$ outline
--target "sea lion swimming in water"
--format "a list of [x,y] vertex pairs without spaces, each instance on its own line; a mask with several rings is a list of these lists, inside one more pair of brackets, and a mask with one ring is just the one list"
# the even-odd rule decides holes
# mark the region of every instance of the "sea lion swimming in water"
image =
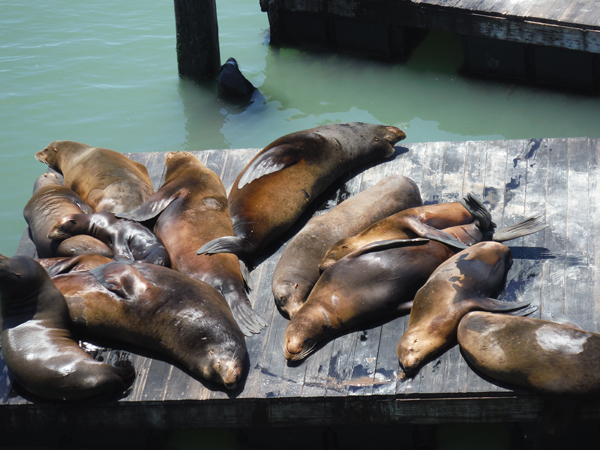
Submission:
[[326,213],[312,218],[287,245],[274,271],[272,282],[272,289],[275,301],[281,312],[291,318],[305,301],[320,275],[318,265],[328,248],[340,239],[355,234],[370,224],[401,210],[422,204],[420,193],[416,184],[408,178],[401,175],[386,177],[374,186],[344,201]]
[[510,249],[502,244],[494,242],[481,242],[456,254],[437,268],[414,298],[407,329],[400,339],[397,348],[397,354],[401,365],[406,375],[413,376],[420,367],[438,354],[455,340],[457,327],[462,317],[469,312],[475,310],[496,311],[506,311],[524,308],[528,303],[505,302],[494,299],[502,288],[512,261]]
[[217,86],[219,96],[227,100],[238,101],[242,101],[249,100],[256,89],[244,76],[240,70],[236,60],[231,56],[221,67],[217,79]]
[[161,188],[143,204],[134,210],[117,216],[139,221],[144,221],[157,217],[154,230],[165,246],[170,256],[172,268],[187,275],[210,284],[223,294],[229,305],[236,320],[245,334],[258,333],[266,326],[264,320],[253,311],[247,295],[247,286],[240,269],[239,259],[234,254],[197,255],[196,250],[207,242],[223,236],[233,237],[233,229],[228,207],[225,188],[219,177],[190,152],[168,152],[165,158],[166,168],[165,181]]
[[33,195],[24,208],[23,215],[29,226],[31,238],[36,247],[38,257],[45,258],[60,256],[74,256],[82,254],[98,254],[112,258],[113,252],[106,244],[91,236],[82,236],[74,237],[61,241],[55,241],[47,236],[50,231],[65,215],[91,213],[93,209],[84,202],[82,198],[69,188],[65,187],[54,173],[44,173],[37,180],[34,186]]
[[70,273],[53,278],[54,283],[66,298],[70,316],[76,328],[83,335],[120,341],[153,351],[177,361],[195,378],[201,378],[225,385],[229,389],[233,389],[241,382],[247,359],[247,350],[244,336],[235,321],[223,296],[208,284],[191,278],[171,269],[153,264],[114,262],[96,268],[88,272]]
[[116,218],[114,214],[107,212],[88,214],[73,214],[67,215],[60,219],[48,234],[48,238],[58,241],[70,238],[77,235],[90,235],[105,243],[112,249],[116,260],[122,260],[137,261],[166,266],[170,265],[169,254],[160,240],[153,232],[143,225],[137,222],[125,219]]
[[64,176],[65,186],[76,192],[96,212],[108,211],[113,213],[130,211],[145,201],[154,191],[146,167],[142,164],[132,160],[120,153],[108,149],[98,148],[72,141],[63,141],[51,142],[46,148],[35,155],[37,160],[46,164]]
[[29,257],[17,256],[10,258],[0,255],[0,308],[2,316],[2,354],[10,372],[19,384],[32,393],[49,400],[76,400],[99,396],[110,397],[122,393],[134,376],[135,371],[131,363],[116,367],[96,361],[78,346],[71,333],[68,308],[64,298],[43,268]]
[[257,154],[237,177],[228,198],[235,236],[222,237],[207,243],[198,250],[198,254],[233,253],[242,259],[247,260],[291,227],[316,197],[341,175],[361,165],[380,158],[390,157],[395,151],[393,145],[406,137],[404,132],[393,126],[374,125],[356,122],[326,125],[289,134],[274,141]]

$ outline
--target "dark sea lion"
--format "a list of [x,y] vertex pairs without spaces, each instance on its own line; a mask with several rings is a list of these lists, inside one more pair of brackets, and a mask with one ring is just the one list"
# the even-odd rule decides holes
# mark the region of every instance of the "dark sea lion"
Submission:
[[482,312],[471,312],[464,317],[459,324],[457,336],[463,355],[474,368],[493,379],[512,385],[525,387],[550,397],[596,398],[600,393],[600,334],[587,332],[573,326],[537,319]]
[[23,215],[29,226],[31,237],[40,258],[46,258],[58,256],[73,256],[81,254],[98,254],[109,257],[113,254],[112,250],[104,243],[90,236],[83,236],[62,241],[54,241],[48,237],[48,233],[59,220],[66,215],[88,213],[92,212],[91,207],[84,202],[82,198],[73,191],[62,184],[54,173],[44,173],[37,180],[34,186],[34,193],[24,209]]
[[[287,360],[300,360],[310,354],[318,343],[339,336],[360,326],[366,326],[373,321],[390,320],[410,309],[413,298],[437,267],[462,249],[443,242],[420,238],[377,241],[345,256],[324,272],[315,285],[308,298],[287,326],[284,338],[284,352]],[[466,245],[473,245],[482,233],[477,234],[477,223],[443,229],[453,238],[467,240]],[[501,235],[508,236],[512,239],[540,230],[539,220],[527,220],[508,228],[512,231],[501,230]]]
[[60,274],[73,272],[88,271],[107,263],[115,261],[113,259],[99,255],[80,255],[73,257],[60,257],[39,259],[37,261],[48,273],[52,277]]
[[358,234],[341,240],[332,245],[319,265],[321,271],[325,270],[346,255],[375,241],[395,239],[407,239],[422,237],[443,242],[449,236],[440,230],[451,227],[469,224],[477,221],[479,230],[483,233],[493,230],[495,226],[489,212],[482,203],[470,193],[459,202],[442,203],[416,207],[404,210],[383,219],[371,225]]
[[90,214],[73,214],[67,215],[60,219],[50,231],[48,237],[56,241],[70,238],[76,235],[90,235],[107,244],[112,250],[114,254],[114,259],[121,260],[137,261],[166,266],[170,266],[170,260],[168,252],[158,237],[150,230],[140,223],[126,219],[116,218],[113,213],[103,212]]
[[10,372],[20,385],[28,391],[45,399],[58,400],[77,400],[101,395],[109,397],[122,393],[126,387],[127,383],[134,375],[133,365],[125,365],[119,368],[96,361],[80,348],[69,331],[70,323],[67,305],[63,296],[54,285],[48,274],[36,261],[24,256],[17,256],[10,258],[0,255],[0,301],[2,317],[2,353]]
[[143,164],[133,161],[122,154],[108,149],[98,148],[72,141],[54,141],[35,155],[37,160],[46,164],[63,175],[65,186],[75,191],[96,212],[108,211],[113,213],[129,211],[135,208],[145,201],[154,191],[146,168]]
[[346,200],[328,212],[319,216],[313,217],[287,245],[274,271],[272,285],[275,302],[284,315],[291,318],[305,301],[320,275],[318,265],[328,248],[340,239],[356,234],[372,223],[406,208],[422,205],[422,201],[418,187],[412,180],[401,175],[394,175],[386,178],[370,188]]
[[226,100],[240,101],[249,100],[256,89],[244,76],[241,72],[235,59],[231,57],[221,67],[217,79],[218,95]]
[[233,230],[224,186],[219,177],[192,154],[187,152],[168,152],[164,160],[167,168],[164,185],[141,206],[130,213],[117,215],[134,220],[145,221],[158,216],[154,230],[165,246],[170,256],[172,268],[196,279],[206,282],[214,287],[224,295],[240,327],[245,334],[258,333],[266,324],[252,309],[246,290],[247,286],[242,275],[238,258],[234,254],[204,255],[197,255],[196,250],[205,243],[222,236],[233,236]]
[[382,158],[390,157],[394,152],[394,144],[405,138],[404,132],[393,126],[374,125],[356,122],[326,125],[286,135],[276,140],[256,155],[239,175],[231,188],[229,203],[235,237],[224,237],[208,243],[198,250],[198,254],[233,253],[244,259],[249,258],[291,227],[316,197],[329,185],[343,174],[363,164]]
[[137,263],[113,262],[86,272],[71,273],[54,277],[54,282],[67,300],[70,316],[76,328],[83,335],[119,341],[156,352],[180,363],[192,376],[219,383],[230,389],[235,388],[242,379],[244,367],[247,362],[247,350],[244,336],[236,323],[226,302],[220,293],[208,284],[193,279],[171,269],[151,264]]
[[528,303],[505,302],[494,299],[501,291],[512,262],[510,249],[502,244],[494,242],[481,242],[456,254],[437,268],[414,298],[407,329],[399,341],[397,348],[397,354],[401,365],[406,375],[413,376],[422,365],[436,356],[456,340],[456,332],[459,322],[464,315],[473,310],[498,311],[507,311],[526,307]]

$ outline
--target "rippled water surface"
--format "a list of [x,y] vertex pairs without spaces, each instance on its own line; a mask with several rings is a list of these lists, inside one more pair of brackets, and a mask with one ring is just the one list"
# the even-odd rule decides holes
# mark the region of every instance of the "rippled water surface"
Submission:
[[217,99],[215,85],[179,79],[176,64],[173,1],[83,2],[52,0],[19,4],[0,0],[0,183],[1,218],[0,253],[13,256],[25,225],[21,211],[30,197],[34,180],[47,168],[32,157],[52,140],[67,139],[126,152],[262,147],[283,134],[331,122],[360,121],[398,125],[407,132],[407,142],[454,140],[581,136],[600,137],[600,102],[599,98],[500,82],[467,79],[457,73],[463,59],[460,41],[454,36],[432,32],[406,63],[391,63],[329,53],[269,46],[268,21],[257,0],[217,1],[222,61],[235,56],[248,79],[261,90],[251,104],[241,107]]

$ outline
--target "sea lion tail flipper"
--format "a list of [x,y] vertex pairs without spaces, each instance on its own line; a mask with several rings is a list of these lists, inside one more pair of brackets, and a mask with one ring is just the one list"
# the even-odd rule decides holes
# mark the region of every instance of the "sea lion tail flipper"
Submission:
[[514,225],[502,229],[496,232],[494,232],[492,240],[498,242],[503,242],[525,236],[545,229],[549,225],[542,223],[541,213],[537,215],[530,217]]
[[297,151],[297,145],[286,144],[282,144],[272,148],[257,156],[255,160],[246,168],[239,181],[237,188],[241,189],[247,184],[263,176],[276,172],[294,164],[301,160],[303,156],[302,152]]
[[208,254],[207,255],[222,253],[232,253],[239,257],[242,257],[252,252],[252,245],[246,240],[242,238],[234,236],[224,236],[212,240],[202,246],[197,252],[198,255]]
[[258,334],[262,329],[267,327],[266,323],[252,308],[246,295],[240,295],[234,291],[225,295],[224,296],[232,312],[234,318],[244,335],[249,336],[252,334]]
[[89,271],[106,289],[118,295],[123,298],[130,298],[136,295],[140,289],[147,285],[145,278],[141,274],[132,264],[124,261],[108,263],[93,269]]
[[380,251],[399,247],[408,246],[423,245],[429,243],[431,239],[419,238],[412,239],[394,239],[388,240],[376,241],[365,246],[360,249],[353,252],[344,257],[349,257],[354,258],[370,252]]
[[496,226],[492,221],[492,217],[490,212],[480,200],[476,198],[474,194],[470,192],[464,198],[459,201],[467,210],[471,214],[478,220],[482,231],[487,231],[494,228]]
[[143,222],[155,218],[167,208],[172,202],[186,193],[182,188],[169,195],[165,195],[165,192],[160,190],[151,196],[143,203],[133,210],[125,213],[119,213],[115,214],[116,217],[122,219],[127,219],[139,222]]

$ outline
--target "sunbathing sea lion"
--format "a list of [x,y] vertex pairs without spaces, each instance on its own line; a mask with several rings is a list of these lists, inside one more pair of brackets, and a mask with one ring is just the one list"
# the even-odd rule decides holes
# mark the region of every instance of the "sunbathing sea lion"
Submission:
[[133,211],[118,216],[140,221],[144,221],[157,217],[154,230],[165,246],[170,256],[172,268],[191,277],[208,283],[222,293],[230,307],[236,320],[245,334],[258,333],[266,324],[252,309],[246,290],[247,286],[241,272],[238,258],[234,254],[197,255],[196,250],[207,242],[222,236],[233,236],[233,229],[227,203],[226,192],[222,182],[218,176],[190,152],[168,152],[165,158],[166,170],[165,181],[161,188],[143,204]]
[[54,283],[66,298],[71,319],[79,332],[89,336],[120,341],[159,353],[180,363],[192,376],[209,380],[233,389],[240,383],[247,360],[247,353],[245,339],[222,295],[209,285],[162,266],[140,263],[113,262],[96,268],[88,272],[70,273],[53,278]]
[[274,271],[272,285],[275,302],[283,314],[290,318],[294,316],[297,311],[305,301],[320,275],[318,265],[328,248],[340,239],[353,235],[375,222],[401,210],[423,204],[417,184],[408,178],[401,175],[386,177],[374,186],[346,200],[328,212],[312,218],[294,237],[287,245]]
[[507,302],[499,301],[492,298],[498,295],[504,284],[508,271],[512,264],[511,250],[503,244],[492,242],[481,242],[456,254],[437,268],[414,298],[407,329],[400,339],[397,348],[397,354],[401,365],[406,375],[413,376],[421,366],[450,345],[455,340],[457,327],[462,317],[469,312],[475,310],[496,311],[508,311],[526,307],[528,303]]
[[103,212],[90,214],[73,214],[67,215],[60,219],[50,231],[47,236],[56,241],[67,239],[77,235],[90,235],[107,244],[112,250],[114,254],[114,259],[121,260],[137,261],[166,266],[170,265],[169,254],[160,240],[153,232],[143,225],[137,222],[125,219],[116,218],[113,213]]
[[2,353],[10,372],[19,384],[32,393],[49,400],[77,400],[101,395],[109,397],[122,393],[134,375],[134,368],[130,363],[118,368],[95,360],[82,350],[71,334],[68,308],[64,298],[43,268],[31,258],[23,256],[7,257],[0,255],[0,308],[2,315]]
[[91,236],[81,236],[59,241],[55,241],[48,237],[48,233],[64,215],[89,213],[93,210],[73,191],[63,185],[54,173],[44,173],[37,180],[34,186],[34,192],[32,197],[24,208],[23,215],[29,226],[31,237],[36,247],[38,257],[45,258],[60,256],[73,256],[83,254],[98,254],[109,257],[113,255],[112,251],[106,244]]
[[409,239],[419,237],[442,241],[449,236],[440,230],[451,227],[469,224],[477,221],[478,228],[481,233],[492,232],[495,226],[489,212],[481,202],[473,194],[468,194],[459,202],[442,203],[416,207],[404,210],[383,219],[371,225],[358,234],[341,240],[332,245],[319,265],[321,271],[325,270],[346,255],[375,241],[395,239]]
[[38,259],[37,261],[48,273],[52,277],[60,274],[74,272],[88,271],[107,263],[115,261],[114,259],[98,255],[78,255],[80,256],[68,257],[59,257]]
[[35,155],[37,160],[46,164],[63,175],[65,186],[76,192],[96,212],[108,211],[113,213],[129,211],[135,208],[146,200],[154,191],[146,168],[143,164],[133,161],[122,154],[108,149],[92,147],[88,145],[72,141],[54,141]]
[[229,195],[229,206],[233,223],[234,236],[223,237],[207,243],[198,250],[198,254],[232,253],[247,260],[291,227],[316,197],[341,175],[363,164],[382,158],[390,157],[394,152],[393,144],[405,138],[404,132],[393,126],[374,125],[356,122],[326,125],[289,134],[276,140],[255,156],[235,180]]

